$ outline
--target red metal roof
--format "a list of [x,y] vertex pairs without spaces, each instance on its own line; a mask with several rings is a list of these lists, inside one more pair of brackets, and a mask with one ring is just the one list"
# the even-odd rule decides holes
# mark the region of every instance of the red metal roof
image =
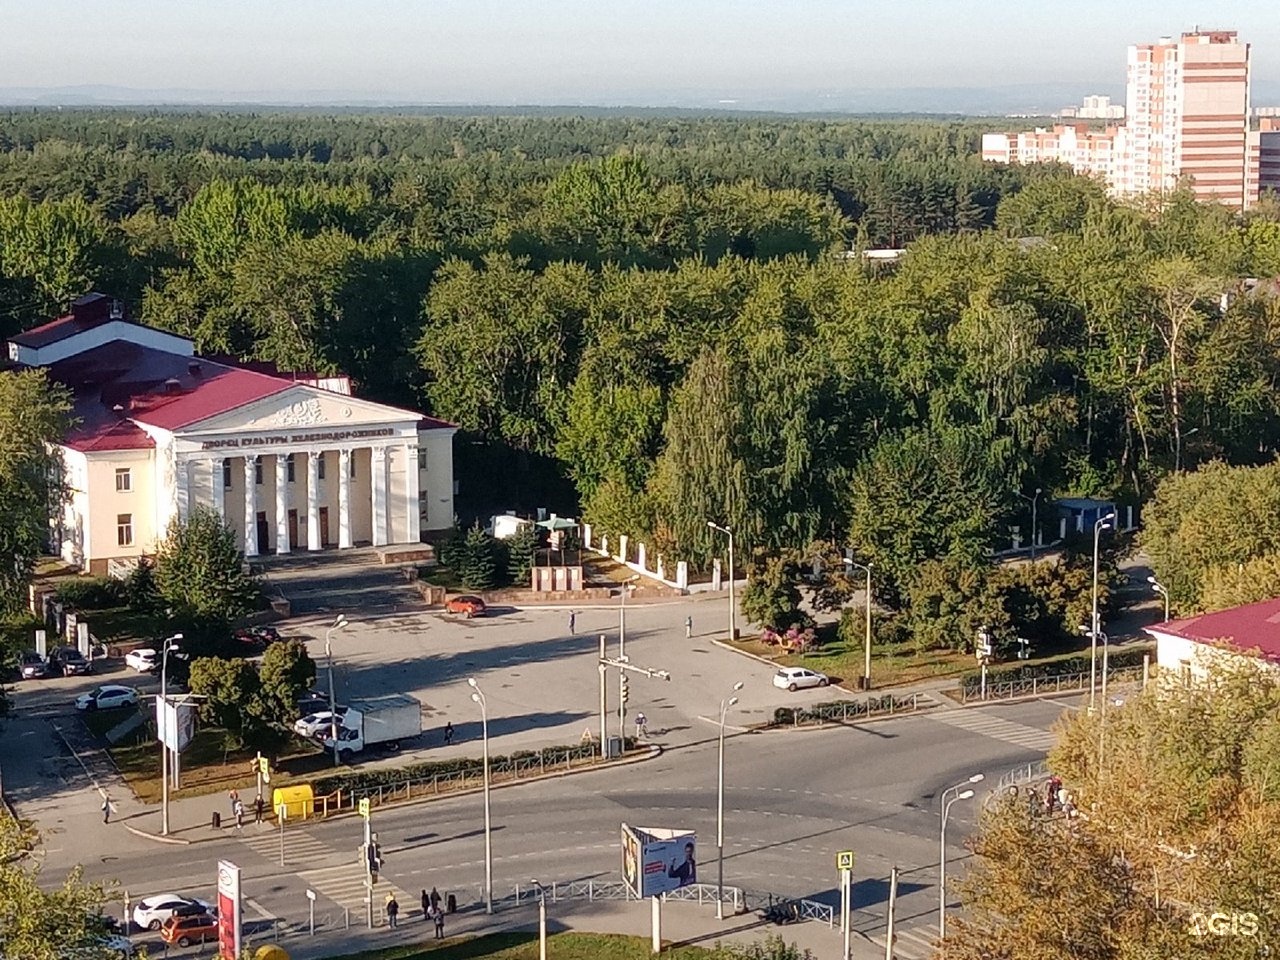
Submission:
[[182,356],[124,341],[114,341],[50,365],[49,377],[67,386],[75,396],[73,413],[79,423],[67,444],[82,450],[134,449],[152,445],[149,437],[135,425],[127,429],[122,425],[130,420],[172,431],[294,387],[293,382],[194,357]]
[[1246,651],[1258,649],[1265,658],[1280,660],[1280,597],[1269,600],[1153,625],[1148,632],[1165,634],[1203,643],[1221,643]]
[[[27,330],[8,339],[20,346],[36,349],[58,342],[68,337],[112,321],[124,319],[123,304],[101,293],[91,293],[73,302],[71,312],[67,315]],[[111,318],[111,308],[113,303],[119,304],[121,315],[115,318]]]

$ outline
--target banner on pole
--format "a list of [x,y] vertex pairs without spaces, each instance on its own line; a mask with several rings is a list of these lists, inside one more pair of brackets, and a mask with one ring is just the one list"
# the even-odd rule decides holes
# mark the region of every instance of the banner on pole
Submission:
[[634,895],[640,898],[653,897],[697,882],[696,836],[693,831],[652,828],[631,827],[624,823],[621,829],[622,867],[624,880]]

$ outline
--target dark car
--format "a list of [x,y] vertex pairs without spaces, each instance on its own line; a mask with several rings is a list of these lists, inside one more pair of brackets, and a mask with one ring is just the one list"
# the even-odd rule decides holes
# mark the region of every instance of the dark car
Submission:
[[79,675],[86,675],[91,673],[92,668],[90,663],[79,650],[73,647],[62,647],[53,651],[50,656],[50,665],[64,676]]
[[234,639],[247,648],[256,651],[264,650],[268,645],[281,641],[281,636],[274,627],[266,626],[254,626],[237,630],[234,634]]
[[42,679],[50,676],[50,667],[47,661],[35,651],[25,651],[19,655],[19,671],[22,679]]

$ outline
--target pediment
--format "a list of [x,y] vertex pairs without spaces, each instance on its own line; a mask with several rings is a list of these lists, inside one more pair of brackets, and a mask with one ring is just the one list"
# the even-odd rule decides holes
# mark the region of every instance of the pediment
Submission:
[[339,394],[306,385],[298,384],[272,395],[188,425],[177,433],[182,436],[233,431],[249,432],[319,428],[342,429],[379,424],[409,424],[421,419],[421,414]]

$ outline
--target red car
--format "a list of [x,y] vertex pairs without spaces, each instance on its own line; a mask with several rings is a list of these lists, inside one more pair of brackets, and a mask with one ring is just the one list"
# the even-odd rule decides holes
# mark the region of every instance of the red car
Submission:
[[218,927],[216,918],[208,914],[198,914],[190,916],[175,916],[166,921],[161,928],[161,939],[168,945],[176,944],[181,947],[186,947],[194,943],[200,943],[218,938]]
[[460,595],[446,601],[445,608],[447,613],[461,614],[469,619],[475,616],[483,615],[487,609],[483,600],[479,597],[471,595]]

